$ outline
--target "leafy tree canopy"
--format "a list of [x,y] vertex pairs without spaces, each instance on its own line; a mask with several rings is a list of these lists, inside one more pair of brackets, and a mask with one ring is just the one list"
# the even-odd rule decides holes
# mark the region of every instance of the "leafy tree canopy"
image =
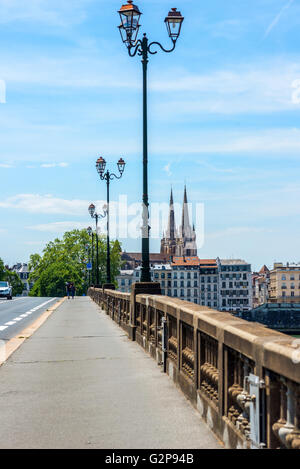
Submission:
[[0,257],[0,280],[4,280],[5,278],[5,273],[6,271],[3,260]]
[[23,283],[22,282],[19,277],[17,273],[9,270],[6,270],[5,276],[5,280],[6,280],[9,282],[12,287],[12,296],[21,295],[24,289]]
[[[62,239],[56,239],[48,243],[43,251],[43,255],[35,254],[30,256],[29,268],[33,270],[30,275],[29,281],[35,282],[29,296],[52,296],[63,297],[66,293],[66,282],[74,282],[76,289],[76,294],[81,295],[87,292],[88,286],[92,279],[92,275],[87,272],[86,265],[88,261],[92,261],[93,256],[93,278],[95,279],[96,254],[95,243],[96,236],[93,236],[93,246],[92,239],[88,234],[86,230],[75,230],[65,233]],[[103,236],[99,236],[99,278],[101,283],[106,282],[106,238]],[[121,247],[119,241],[112,241],[110,246],[111,252],[111,272],[113,280],[118,273],[121,263],[120,258]]]
[[12,295],[15,296],[21,294],[22,294],[23,290],[24,289],[23,284],[19,277],[17,273],[9,270],[5,268],[4,264],[2,259],[0,257],[0,280],[8,281],[11,284],[12,288]]

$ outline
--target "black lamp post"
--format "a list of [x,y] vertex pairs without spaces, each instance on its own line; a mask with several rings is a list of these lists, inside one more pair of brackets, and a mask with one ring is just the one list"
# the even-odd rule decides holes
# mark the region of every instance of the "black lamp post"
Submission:
[[107,284],[111,284],[111,276],[110,253],[110,246],[109,223],[109,212],[110,196],[109,191],[110,181],[114,179],[120,179],[124,172],[126,163],[121,157],[117,164],[119,172],[119,176],[113,173],[111,173],[108,169],[105,173],[106,163],[105,158],[99,157],[96,162],[96,168],[101,180],[105,180],[107,185],[107,204],[105,209],[107,216],[107,269],[106,267],[107,275]]
[[94,238],[92,227],[88,227],[87,230],[88,235],[91,237],[91,248],[89,251],[89,262],[90,262],[92,267],[91,270],[90,272],[89,270],[89,286],[92,284],[90,283],[94,284],[93,275],[94,258],[93,255],[93,236]]
[[106,211],[103,215],[96,213],[96,209],[94,204],[91,204],[88,209],[89,212],[92,218],[94,218],[96,222],[96,283],[98,287],[99,285],[99,261],[98,242],[98,220],[105,217],[106,215]]
[[149,42],[145,33],[142,40],[137,38],[140,26],[139,21],[142,14],[137,6],[133,4],[133,0],[128,0],[127,4],[123,5],[119,11],[121,22],[119,29],[123,43],[125,43],[131,58],[137,54],[142,57],[143,73],[143,215],[142,238],[142,263],[141,282],[151,282],[149,254],[149,237],[150,233],[149,218],[148,179],[148,147],[147,124],[147,66],[149,58],[149,54],[153,55],[157,53],[157,50],[153,50],[157,46],[163,51],[169,53],[175,49],[177,40],[180,34],[182,25],[184,19],[181,14],[176,8],[172,8],[165,20],[168,33],[173,45],[171,49],[167,50],[159,42]]

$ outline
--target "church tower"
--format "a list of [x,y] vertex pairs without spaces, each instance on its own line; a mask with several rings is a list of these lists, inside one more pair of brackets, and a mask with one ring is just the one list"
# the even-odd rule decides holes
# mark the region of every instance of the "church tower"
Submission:
[[197,250],[195,228],[190,225],[188,209],[188,203],[186,185],[184,191],[181,225],[178,231],[176,228],[175,221],[175,216],[173,196],[173,193],[171,189],[168,223],[167,230],[161,241],[161,253],[167,256],[186,257],[192,257],[197,256]]
[[179,231],[179,237],[177,240],[177,246],[176,255],[179,257],[190,257],[197,256],[197,252],[196,237],[195,229],[191,227],[189,219],[188,203],[186,185],[184,191],[184,195],[182,213],[182,218],[181,225]]
[[169,210],[168,225],[167,230],[165,235],[161,241],[161,254],[169,255],[170,256],[174,256],[176,253],[176,239],[175,232],[176,234],[175,218],[174,205],[172,188],[171,190]]

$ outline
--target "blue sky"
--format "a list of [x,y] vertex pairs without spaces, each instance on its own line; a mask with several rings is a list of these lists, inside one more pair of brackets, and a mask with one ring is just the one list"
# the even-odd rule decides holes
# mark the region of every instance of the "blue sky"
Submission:
[[[177,204],[182,202],[184,182],[188,185],[189,202],[205,204],[205,241],[198,253],[200,257],[234,257],[247,259],[255,270],[264,264],[271,266],[274,261],[299,261],[300,197],[299,171],[300,167],[300,57],[299,48],[300,0],[238,0],[202,2],[194,0],[179,0],[176,5],[165,0],[142,0],[137,3],[142,11],[142,31],[147,32],[151,40],[160,41],[167,47],[169,43],[163,19],[171,7],[177,6],[185,17],[182,34],[174,53],[151,56],[149,66],[149,188],[151,202],[168,202],[171,184]],[[119,1],[85,0],[30,0],[0,0],[0,169],[1,179],[0,202],[0,256],[6,262],[27,261],[31,253],[41,251],[46,242],[74,227],[84,227],[92,224],[86,209],[92,201],[100,208],[105,197],[105,184],[100,182],[94,166],[97,157],[102,154],[112,168],[121,155],[128,163],[122,180],[111,184],[111,199],[117,201],[120,194],[127,194],[129,204],[140,202],[142,191],[141,65],[138,57],[130,59],[117,31]],[[141,251],[140,239],[122,239],[123,249]],[[152,251],[159,251],[159,240],[151,240]],[[6,99],[1,104],[1,85],[3,101],[3,83],[6,87]]]

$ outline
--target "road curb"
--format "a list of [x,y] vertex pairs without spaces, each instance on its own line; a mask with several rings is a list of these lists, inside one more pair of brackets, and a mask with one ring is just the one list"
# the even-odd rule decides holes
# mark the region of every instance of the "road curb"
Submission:
[[24,329],[19,333],[4,344],[2,346],[0,349],[0,366],[4,364],[11,355],[21,346],[24,341],[32,336],[44,323],[52,314],[66,299],[66,296],[51,306],[39,316],[39,318],[35,320],[32,324]]

